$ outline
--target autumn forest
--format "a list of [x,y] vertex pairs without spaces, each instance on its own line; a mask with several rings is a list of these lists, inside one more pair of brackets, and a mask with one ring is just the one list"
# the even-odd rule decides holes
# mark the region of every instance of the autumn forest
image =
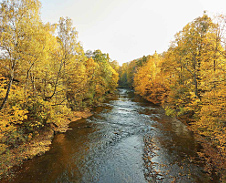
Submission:
[[[1,15],[0,19],[1,35],[0,40],[1,40],[0,93],[0,154],[7,160],[8,150],[19,146],[24,143],[28,142],[46,128],[52,128],[52,126],[59,126],[61,122],[65,120],[72,111],[83,110],[99,104],[104,100],[106,95],[114,92],[117,86],[118,80],[118,74],[114,69],[117,65],[110,61],[109,55],[102,53],[99,49],[93,52],[89,51],[86,54],[77,39],[77,33],[75,29],[72,25],[72,20],[68,18],[60,18],[58,23],[53,25],[47,24],[43,24],[40,18],[40,8],[41,4],[37,1],[20,0],[16,1],[12,0],[1,3]],[[7,166],[5,163],[0,166]]]
[[103,53],[98,49],[94,51],[84,51],[82,46],[77,37],[77,32],[71,19],[62,17],[54,24],[44,24],[40,17],[41,3],[37,0],[8,0],[1,3],[0,12],[0,157],[0,177],[12,167],[26,157],[15,161],[15,151],[23,151],[20,147],[24,147],[43,133],[58,127],[77,112],[89,112],[95,107],[102,103],[116,92],[118,87],[133,89],[135,93],[154,104],[160,105],[168,116],[176,117],[186,124],[203,146],[202,150],[199,155],[207,162],[207,170],[219,174],[226,169],[226,49],[226,17],[221,15],[211,18],[205,13],[187,24],[184,28],[177,33],[168,50],[160,54],[156,52],[152,55],[144,56],[124,64],[120,67],[117,61],[111,59],[108,53]]

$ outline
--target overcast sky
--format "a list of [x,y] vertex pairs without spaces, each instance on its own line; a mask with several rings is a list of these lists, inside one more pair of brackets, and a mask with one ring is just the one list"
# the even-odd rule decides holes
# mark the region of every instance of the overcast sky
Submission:
[[82,43],[84,50],[94,50],[99,49],[105,53],[109,53],[112,60],[116,60],[120,63],[127,62],[145,55],[153,54],[156,50],[159,54],[167,50],[176,33],[181,30],[188,23],[199,16],[202,16],[204,10],[206,10],[209,15],[220,13],[226,14],[226,0],[41,0],[42,6],[41,14],[43,22],[57,23],[61,16],[71,18],[78,33],[78,40]]

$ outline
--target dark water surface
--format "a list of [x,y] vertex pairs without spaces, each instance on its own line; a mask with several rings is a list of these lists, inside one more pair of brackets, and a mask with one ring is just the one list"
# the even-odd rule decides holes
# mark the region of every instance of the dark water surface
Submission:
[[204,172],[197,155],[199,145],[195,141],[193,136],[186,126],[179,121],[166,116],[161,108],[149,103],[134,95],[132,91],[120,89],[117,98],[106,103],[104,107],[100,107],[96,108],[94,116],[85,120],[85,119],[69,124],[72,129],[63,134],[56,135],[50,150],[44,155],[25,162],[21,169],[16,172],[14,179],[10,182],[17,183],[88,183],[94,182],[103,183],[134,183],[157,182],[163,182],[168,183],[173,181],[178,182],[205,183],[210,181],[208,177]]

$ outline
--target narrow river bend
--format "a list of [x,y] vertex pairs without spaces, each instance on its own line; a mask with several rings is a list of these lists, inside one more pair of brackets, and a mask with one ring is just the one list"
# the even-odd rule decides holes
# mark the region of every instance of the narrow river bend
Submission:
[[179,121],[166,116],[161,108],[143,100],[138,96],[134,95],[131,90],[120,89],[117,97],[113,100],[108,101],[103,107],[99,107],[95,109],[95,114],[90,118],[71,123],[70,128],[65,134],[59,134],[55,136],[50,150],[44,155],[25,162],[21,169],[16,172],[13,182],[20,183],[90,183],[135,183],[158,182],[181,182],[202,183],[211,182],[203,170],[203,165],[199,163],[197,153],[199,146],[186,126]]

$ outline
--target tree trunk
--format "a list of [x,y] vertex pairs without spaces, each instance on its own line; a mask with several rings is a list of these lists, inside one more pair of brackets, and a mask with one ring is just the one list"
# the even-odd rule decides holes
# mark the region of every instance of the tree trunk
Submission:
[[11,88],[13,82],[13,78],[15,77],[12,76],[9,82],[6,94],[4,99],[0,107],[0,111],[3,109],[8,99],[8,98]]
[[56,93],[58,83],[59,77],[60,79],[60,75],[63,65],[63,60],[61,60],[60,68],[59,69],[56,80],[53,93],[51,96],[47,97],[45,95],[45,99],[43,100],[48,101],[52,99],[52,98]]

